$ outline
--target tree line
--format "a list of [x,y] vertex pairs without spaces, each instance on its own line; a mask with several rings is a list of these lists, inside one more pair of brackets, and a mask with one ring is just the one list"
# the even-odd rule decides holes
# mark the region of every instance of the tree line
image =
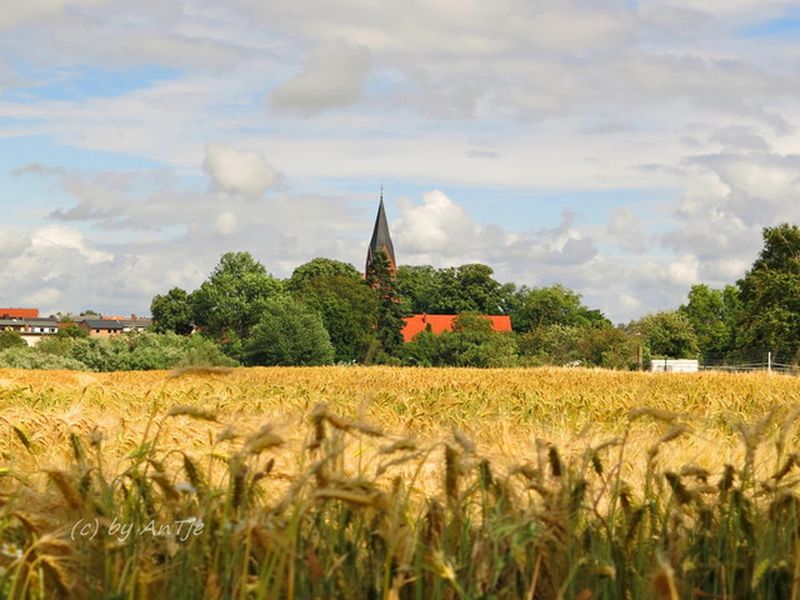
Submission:
[[[365,278],[353,265],[318,257],[298,267],[287,280],[278,279],[247,252],[226,252],[208,278],[191,292],[176,287],[152,299],[153,326],[144,339],[126,335],[117,340],[89,340],[75,332],[64,332],[42,342],[36,350],[13,348],[23,342],[9,332],[0,333],[0,366],[19,366],[26,362],[41,364],[45,353],[72,369],[83,365],[98,371],[125,368],[168,368],[182,364],[317,365],[341,363],[492,367],[497,366],[580,365],[622,369],[642,368],[654,357],[688,358],[703,357],[719,362],[740,362],[753,353],[770,351],[781,360],[795,365],[800,358],[800,228],[786,224],[763,229],[763,248],[741,280],[717,290],[704,284],[693,285],[684,303],[673,310],[655,312],[625,324],[613,324],[601,311],[587,307],[578,293],[560,285],[533,287],[497,282],[489,265],[467,264],[456,267],[401,266],[394,272],[385,253],[378,252]],[[403,316],[417,313],[458,315],[452,331],[437,335],[425,330],[407,344],[402,339]],[[510,315],[514,332],[496,333],[481,315]]]

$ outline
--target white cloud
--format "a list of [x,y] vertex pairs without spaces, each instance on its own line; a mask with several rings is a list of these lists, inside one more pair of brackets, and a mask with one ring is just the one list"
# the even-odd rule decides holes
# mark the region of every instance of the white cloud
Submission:
[[229,236],[236,232],[238,221],[236,215],[230,212],[225,212],[218,215],[215,221],[214,227],[217,233],[224,236]]
[[634,211],[628,208],[621,207],[614,210],[612,217],[606,228],[607,233],[612,236],[623,249],[636,253],[643,252],[647,247],[648,240],[641,222]]
[[91,264],[106,262],[114,260],[113,254],[88,247],[85,242],[82,235],[78,230],[67,227],[54,225],[45,227],[35,231],[32,236],[32,247],[34,251],[41,250],[75,250]]
[[266,190],[276,185],[279,179],[279,175],[266,161],[260,152],[249,150],[239,150],[227,145],[214,143],[207,146],[205,158],[202,167],[211,179],[212,185],[217,190],[254,197],[262,195]]
[[296,111],[307,114],[313,114],[329,108],[348,106],[356,102],[361,96],[365,80],[370,68],[370,52],[365,46],[353,47],[341,42],[318,47],[311,54],[303,71],[291,79],[277,86],[270,95],[270,103],[274,108]]
[[0,230],[0,259],[7,260],[21,254],[24,250],[30,246],[31,242],[30,238],[26,235],[14,231],[6,230]]

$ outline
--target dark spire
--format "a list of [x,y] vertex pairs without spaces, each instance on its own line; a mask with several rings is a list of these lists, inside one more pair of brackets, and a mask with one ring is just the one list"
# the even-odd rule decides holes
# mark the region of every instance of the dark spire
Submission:
[[396,270],[396,263],[392,241],[390,235],[387,218],[385,212],[383,198],[383,188],[381,185],[381,193],[379,206],[372,236],[368,249],[366,265],[366,270],[368,271],[375,255],[380,249],[385,250],[388,256],[392,270]]

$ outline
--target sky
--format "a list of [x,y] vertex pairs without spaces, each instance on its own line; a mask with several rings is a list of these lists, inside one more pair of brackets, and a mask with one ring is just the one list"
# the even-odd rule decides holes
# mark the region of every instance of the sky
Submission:
[[693,283],[723,286],[741,277],[760,251],[762,228],[800,219],[800,2],[777,0],[325,0],[137,0],[0,0],[0,306],[37,306],[44,314],[91,309],[116,314],[148,314],[151,298],[176,286],[191,290],[203,282],[225,251],[248,250],[279,278],[316,256],[335,258],[362,268],[382,185],[399,264],[448,266],[477,261],[491,265],[499,281],[538,286],[563,283],[617,323],[681,304]]

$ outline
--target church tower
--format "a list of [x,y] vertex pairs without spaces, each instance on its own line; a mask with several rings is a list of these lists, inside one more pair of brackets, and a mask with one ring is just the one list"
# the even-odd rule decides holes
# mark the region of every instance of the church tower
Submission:
[[382,188],[381,191],[380,202],[371,240],[368,248],[365,273],[369,271],[372,262],[374,257],[381,249],[385,251],[388,256],[391,272],[396,272],[397,265],[392,242],[390,235],[387,218],[385,212]]

